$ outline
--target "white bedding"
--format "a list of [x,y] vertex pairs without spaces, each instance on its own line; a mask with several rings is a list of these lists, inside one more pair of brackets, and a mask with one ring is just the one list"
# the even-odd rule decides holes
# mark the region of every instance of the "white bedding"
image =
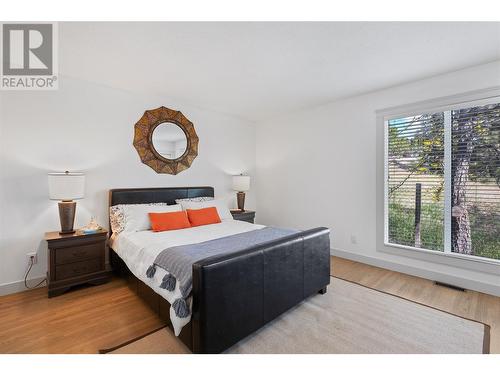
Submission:
[[[163,250],[170,247],[197,243],[263,228],[264,226],[233,220],[225,220],[220,223],[164,232],[143,231],[137,232],[123,232],[118,235],[113,234],[110,240],[110,245],[125,263],[134,275],[149,286],[157,293],[164,298],[171,304],[182,295],[177,284],[174,291],[158,288],[166,272],[158,266],[154,278],[147,278],[146,271],[153,263],[157,255]],[[180,334],[182,327],[190,321],[191,317],[181,318],[177,317],[171,306],[170,316],[176,337]],[[192,298],[189,299],[190,309],[192,306]]]

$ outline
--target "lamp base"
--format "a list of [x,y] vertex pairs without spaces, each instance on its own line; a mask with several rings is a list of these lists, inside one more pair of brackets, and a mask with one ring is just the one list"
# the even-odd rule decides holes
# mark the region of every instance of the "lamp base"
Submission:
[[59,234],[62,235],[67,235],[76,233],[76,230],[71,230],[73,231],[59,231]]
[[76,232],[73,229],[74,221],[76,209],[76,202],[72,201],[62,201],[58,203],[61,228],[60,234],[71,234]]
[[244,212],[245,194],[244,192],[238,192],[237,195],[237,203],[238,209]]
[[76,231],[74,230],[70,231],[65,231],[67,232],[59,231],[60,236],[61,235],[67,235],[76,233]]

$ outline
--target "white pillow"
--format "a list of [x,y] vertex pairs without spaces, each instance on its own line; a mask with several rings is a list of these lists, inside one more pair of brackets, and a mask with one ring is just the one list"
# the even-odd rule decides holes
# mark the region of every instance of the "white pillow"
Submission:
[[216,207],[219,216],[221,221],[226,220],[233,220],[233,218],[226,202],[220,199],[215,199],[210,201],[197,202],[189,201],[182,201],[181,203],[183,210],[192,209],[199,209],[211,207]]
[[187,198],[177,199],[174,201],[178,204],[180,204],[183,202],[188,202],[186,201],[195,202],[210,201],[214,200],[214,197],[195,197],[193,198]]
[[114,233],[118,234],[124,230],[125,226],[125,222],[124,207],[137,206],[167,206],[167,203],[163,202],[157,202],[159,203],[137,204],[123,204],[115,205],[110,207],[110,219],[111,229]]
[[144,205],[126,205],[123,207],[124,217],[125,218],[124,229],[125,232],[134,232],[147,230],[151,230],[151,225],[148,213],[152,212],[156,213],[181,211],[182,209],[181,205],[169,205],[161,206],[145,204]]

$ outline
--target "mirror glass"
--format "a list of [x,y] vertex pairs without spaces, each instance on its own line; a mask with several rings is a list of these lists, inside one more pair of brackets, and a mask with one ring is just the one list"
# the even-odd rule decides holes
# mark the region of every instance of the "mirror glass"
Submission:
[[167,159],[172,160],[176,159],[182,156],[186,150],[187,146],[187,139],[183,130],[175,123],[166,122],[158,125],[154,130],[152,136],[152,144],[158,154]]

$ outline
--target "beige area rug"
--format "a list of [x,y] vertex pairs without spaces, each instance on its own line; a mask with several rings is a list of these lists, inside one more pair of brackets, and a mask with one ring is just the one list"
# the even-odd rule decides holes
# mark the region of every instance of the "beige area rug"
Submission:
[[[337,278],[332,278],[327,294],[313,296],[232,347],[226,353],[266,354],[281,353],[464,353],[489,353],[489,326],[482,323],[469,320],[423,305]],[[167,327],[112,351],[112,354],[189,353],[188,349],[173,334]]]

